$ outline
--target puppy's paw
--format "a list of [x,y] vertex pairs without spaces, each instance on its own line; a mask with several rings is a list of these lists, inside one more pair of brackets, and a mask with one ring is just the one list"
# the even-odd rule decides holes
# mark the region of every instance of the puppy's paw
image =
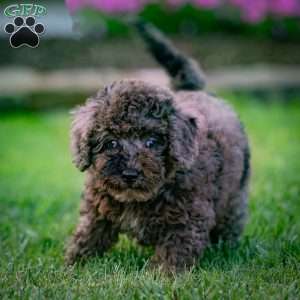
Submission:
[[176,266],[168,264],[167,262],[161,260],[154,256],[150,258],[149,265],[148,265],[150,270],[157,271],[162,273],[166,275],[171,277],[175,277],[176,273],[178,273],[179,270],[177,270]]
[[81,255],[79,250],[77,246],[75,245],[70,244],[67,249],[65,253],[65,263],[67,266],[71,266],[75,264],[76,262],[81,261],[82,261],[82,255]]
[[74,254],[67,253],[65,256],[64,261],[66,266],[71,266],[75,264],[75,262],[80,258],[76,256],[78,255],[72,255]]

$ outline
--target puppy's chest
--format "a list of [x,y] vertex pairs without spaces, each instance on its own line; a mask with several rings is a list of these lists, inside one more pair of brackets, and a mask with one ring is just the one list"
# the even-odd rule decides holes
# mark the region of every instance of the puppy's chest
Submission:
[[129,206],[124,208],[119,217],[118,220],[121,231],[135,238],[142,244],[149,245],[155,243],[158,235],[158,231],[162,229],[162,223],[155,221],[159,219],[155,217],[155,216],[145,209],[140,209],[134,206]]
[[141,228],[145,225],[142,224],[146,221],[144,219],[143,221],[143,216],[138,211],[134,209],[129,207],[130,208],[125,208],[121,213],[118,221],[120,225],[122,231],[133,231],[137,229],[137,228]]

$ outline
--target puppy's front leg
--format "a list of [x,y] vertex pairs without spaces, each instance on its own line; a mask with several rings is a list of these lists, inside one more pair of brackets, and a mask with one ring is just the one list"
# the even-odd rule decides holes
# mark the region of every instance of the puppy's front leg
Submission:
[[84,202],[81,209],[80,214],[80,218],[75,232],[67,248],[66,255],[66,263],[70,265],[75,263],[77,260],[84,259],[89,256],[97,254],[100,255],[110,248],[117,240],[118,236],[118,228],[113,226],[112,222],[108,220],[100,213],[98,209],[91,205],[84,198]]
[[207,228],[201,228],[196,229],[199,232],[195,232],[195,228],[193,230],[192,228],[179,230],[170,228],[170,229],[161,243],[155,247],[155,253],[151,260],[151,264],[159,267],[163,271],[167,273],[173,273],[183,271],[189,268],[194,265],[197,258],[201,256],[203,251],[209,243],[209,236]]
[[[173,272],[182,271],[194,265],[197,259],[202,256],[203,250],[210,244],[209,234],[215,223],[215,214],[212,205],[210,201],[199,200],[191,205],[187,204],[176,207],[174,205],[166,209],[165,214],[166,218],[163,232],[159,238],[155,249],[155,253],[152,259],[152,263],[160,266],[162,270],[168,273]],[[186,210],[187,206],[191,209]]]

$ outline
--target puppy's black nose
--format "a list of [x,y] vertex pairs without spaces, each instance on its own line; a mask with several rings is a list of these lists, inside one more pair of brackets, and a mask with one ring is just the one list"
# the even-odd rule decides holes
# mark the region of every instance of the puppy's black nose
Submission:
[[139,175],[139,172],[135,169],[127,169],[122,172],[122,176],[124,179],[125,180],[131,182],[135,181]]

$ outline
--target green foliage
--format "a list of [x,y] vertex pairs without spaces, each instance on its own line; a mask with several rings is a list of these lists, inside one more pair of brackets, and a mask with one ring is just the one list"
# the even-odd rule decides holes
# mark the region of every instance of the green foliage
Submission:
[[299,275],[300,261],[300,162],[299,158],[300,140],[300,110],[299,97],[289,104],[262,103],[246,95],[237,96],[226,94],[240,115],[250,136],[253,169],[250,202],[250,218],[239,248],[235,250],[231,250],[221,245],[208,250],[195,268],[190,272],[171,279],[147,269],[147,261],[153,249],[142,249],[123,236],[117,246],[102,258],[91,259],[86,265],[68,268],[63,265],[63,247],[77,220],[79,201],[84,176],[73,167],[68,147],[70,119],[65,111],[57,112],[17,114],[2,115],[0,119],[0,258],[0,299],[45,299],[203,299],[296,299],[300,297]]

